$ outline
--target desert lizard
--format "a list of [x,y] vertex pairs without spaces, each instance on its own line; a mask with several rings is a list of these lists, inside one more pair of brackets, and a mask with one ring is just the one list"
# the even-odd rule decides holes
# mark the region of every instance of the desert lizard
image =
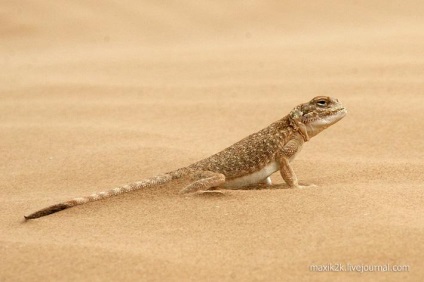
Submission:
[[161,185],[184,176],[188,176],[192,182],[179,192],[183,194],[214,190],[218,188],[237,189],[261,184],[271,185],[270,175],[279,170],[284,180],[290,188],[301,188],[306,186],[299,185],[297,178],[290,163],[301,149],[305,142],[344,117],[347,111],[337,99],[325,96],[319,96],[306,103],[298,105],[286,116],[263,129],[247,137],[218,153],[185,167],[113,189],[108,191],[95,193],[89,196],[76,198],[44,208],[25,217],[25,219],[33,219],[48,215],[68,208],[147,187]]

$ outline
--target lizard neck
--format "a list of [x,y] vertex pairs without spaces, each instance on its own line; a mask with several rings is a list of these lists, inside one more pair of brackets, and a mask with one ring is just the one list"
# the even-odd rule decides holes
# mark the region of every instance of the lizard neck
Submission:
[[[308,129],[305,124],[300,121],[293,118],[289,116],[289,122],[290,124],[294,129],[296,131],[301,135],[305,143],[306,142],[310,140],[310,135],[308,131]],[[317,134],[312,135],[313,136]]]

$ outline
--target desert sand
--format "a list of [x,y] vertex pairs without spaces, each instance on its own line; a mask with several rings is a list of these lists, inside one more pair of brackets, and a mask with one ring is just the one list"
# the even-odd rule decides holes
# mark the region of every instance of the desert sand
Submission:
[[[422,281],[424,254],[424,5],[422,1],[134,1],[45,0],[41,1],[2,1],[0,24],[0,161],[0,281],[357,281]],[[135,181],[184,166],[219,151],[287,114],[293,107],[320,94],[338,98],[350,111],[345,118],[308,142],[293,164],[300,181],[319,186],[311,189],[288,189],[277,172],[273,175],[274,189],[227,191],[223,197],[195,197],[178,195],[186,180],[72,208],[37,220],[23,222],[23,215],[52,204]],[[311,272],[311,265],[330,265],[407,265],[409,272]]]

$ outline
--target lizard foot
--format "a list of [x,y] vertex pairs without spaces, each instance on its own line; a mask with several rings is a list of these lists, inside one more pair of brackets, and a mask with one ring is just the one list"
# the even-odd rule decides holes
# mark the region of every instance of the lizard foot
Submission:
[[298,188],[298,189],[311,188],[318,187],[317,185],[313,184],[310,184],[306,185],[297,185],[289,188],[295,189]]

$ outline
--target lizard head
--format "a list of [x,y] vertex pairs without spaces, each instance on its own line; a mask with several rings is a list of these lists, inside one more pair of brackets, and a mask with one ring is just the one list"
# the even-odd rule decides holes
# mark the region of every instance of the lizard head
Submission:
[[346,109],[337,99],[325,96],[319,96],[314,98],[310,101],[306,103],[300,105],[293,109],[290,114],[290,117],[296,122],[300,129],[309,138],[315,136],[323,130],[334,124],[343,118],[347,113]]

